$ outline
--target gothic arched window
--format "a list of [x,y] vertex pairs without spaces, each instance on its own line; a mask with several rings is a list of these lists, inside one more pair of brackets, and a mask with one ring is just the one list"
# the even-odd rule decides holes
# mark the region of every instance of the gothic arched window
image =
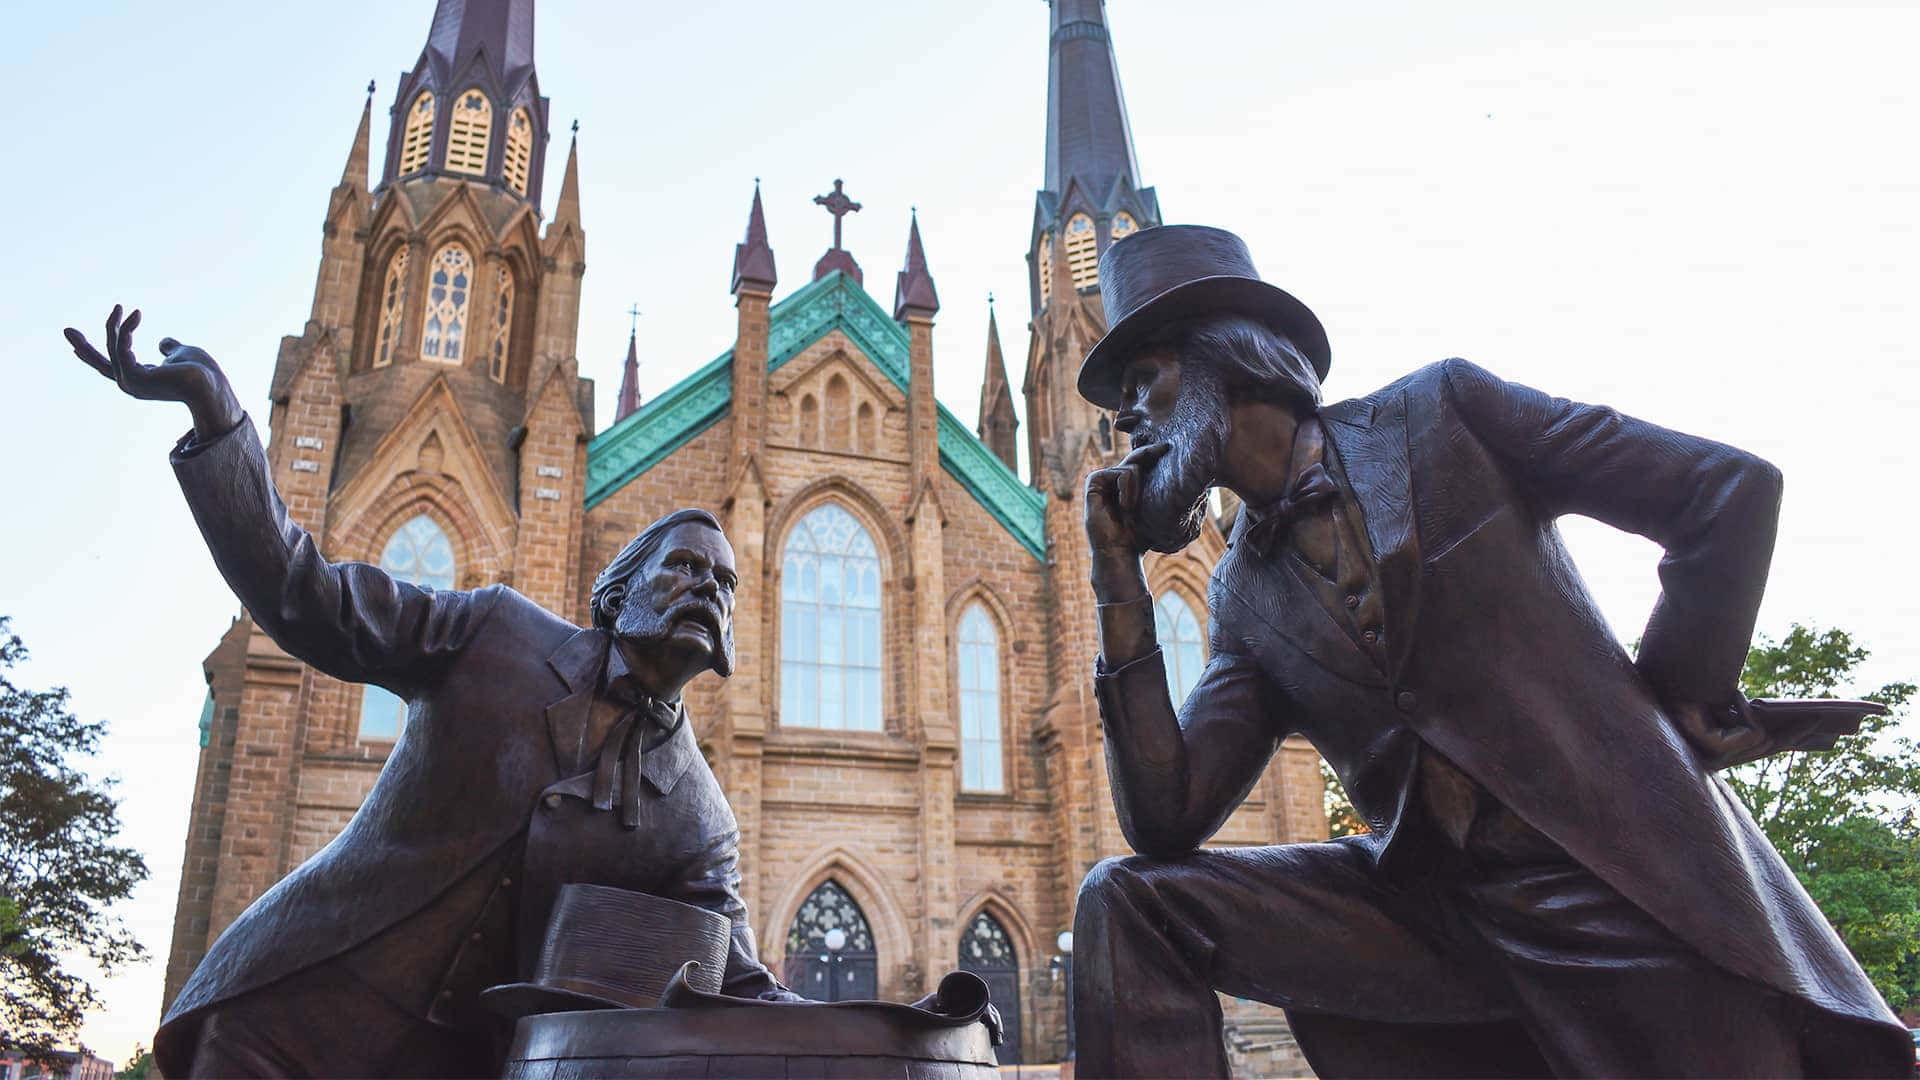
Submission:
[[1110,224],[1110,239],[1116,241],[1139,230],[1138,226],[1134,219],[1125,211],[1115,214]]
[[845,508],[828,502],[808,513],[790,533],[782,562],[781,723],[790,726],[872,731],[882,731],[881,696],[880,567],[877,549],[868,533]]
[[[786,945],[785,983],[802,996],[821,1001],[870,1000],[877,994],[877,956],[870,926],[857,902],[836,882],[830,879],[817,886],[802,903],[790,927]],[[839,950],[829,949],[829,934],[837,929],[841,934]]]
[[432,91],[423,91],[409,108],[404,129],[400,162],[398,173],[403,177],[427,166],[436,111],[436,104]]
[[1087,288],[1098,284],[1097,240],[1093,220],[1085,214],[1076,214],[1068,223],[1065,232],[1066,236],[1065,243],[1067,259],[1073,282],[1076,288]]
[[503,263],[496,268],[495,287],[495,308],[492,329],[493,337],[489,362],[490,375],[498,383],[506,380],[511,334],[514,297],[514,281],[512,271]]
[[[451,545],[446,535],[430,517],[420,513],[399,527],[387,541],[379,561],[380,567],[394,578],[433,589],[450,589],[455,581],[455,563]],[[386,740],[397,738],[405,718],[406,704],[401,698],[380,686],[369,684],[364,687],[358,735],[363,739]]]
[[384,367],[393,362],[401,319],[404,315],[409,247],[402,244],[391,257],[379,296],[379,321],[372,367]]
[[988,985],[990,998],[996,1003],[1002,1020],[1002,1041],[996,1052],[998,1063],[1002,1065],[1022,1063],[1020,992],[1017,952],[1009,934],[1001,923],[986,911],[979,911],[968,923],[959,942],[959,967],[979,975]]
[[467,320],[473,266],[467,252],[457,244],[449,244],[439,250],[429,269],[429,289],[422,335],[421,356],[456,365],[461,360]]
[[513,111],[508,124],[503,169],[506,180],[515,192],[524,196],[528,192],[529,169],[533,139],[533,132],[528,112],[524,107]]
[[1199,624],[1192,610],[1176,591],[1170,589],[1159,597],[1154,606],[1156,635],[1162,651],[1170,695],[1177,709],[1196,684],[1205,665],[1204,643]]
[[445,163],[447,169],[477,175],[485,173],[491,132],[492,104],[479,89],[469,89],[455,99],[450,121]]
[[984,606],[977,601],[969,605],[959,621],[957,640],[958,681],[962,762],[962,791],[1004,791],[1001,743],[1001,709],[998,642],[994,625]]

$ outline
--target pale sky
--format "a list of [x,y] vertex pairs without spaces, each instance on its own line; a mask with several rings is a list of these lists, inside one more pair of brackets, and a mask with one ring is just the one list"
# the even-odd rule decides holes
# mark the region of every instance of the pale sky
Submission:
[[[1919,400],[1920,94],[1910,73],[1920,14],[1912,5],[1357,3],[1111,0],[1109,14],[1144,182],[1156,186],[1166,222],[1219,225],[1243,234],[1265,276],[1316,308],[1333,342],[1330,398],[1363,394],[1419,365],[1460,354],[1509,378],[1751,449],[1784,469],[1788,491],[1761,631],[1778,635],[1794,619],[1849,629],[1875,651],[1866,682],[1920,678],[1920,589],[1908,560]],[[70,323],[96,333],[112,302],[144,307],[144,357],[163,334],[208,347],[261,415],[279,336],[300,333],[310,305],[327,195],[341,172],[368,78],[378,79],[373,140],[381,147],[397,73],[415,62],[432,16],[429,0],[291,5],[234,3],[34,5],[12,17],[7,66],[27,92],[10,115],[14,165],[0,174],[16,214],[0,337],[18,375],[0,410],[11,451],[0,545],[0,606],[35,653],[18,682],[73,687],[76,710],[114,725],[97,770],[121,776],[126,840],[145,853],[154,875],[123,910],[154,958],[105,984],[109,1006],[84,1031],[92,1048],[120,1063],[156,1026],[205,688],[199,665],[238,608],[203,550],[165,461],[185,410],[127,400],[71,358],[58,332]],[[734,328],[727,273],[758,175],[785,294],[803,284],[832,231],[811,198],[840,177],[865,210],[847,219],[847,243],[888,308],[913,205],[944,306],[935,331],[938,396],[967,422],[976,416],[989,292],[996,293],[1011,378],[1019,384],[1027,345],[1025,250],[1043,159],[1047,8],[1036,1],[685,4],[546,2],[540,9],[536,58],[557,134],[548,156],[548,210],[557,193],[570,121],[581,120],[581,189],[588,250],[578,356],[609,422],[632,303],[639,302],[643,392],[650,397],[727,348]],[[1583,520],[1564,525],[1594,593],[1623,640],[1636,636],[1657,590],[1654,546]]]

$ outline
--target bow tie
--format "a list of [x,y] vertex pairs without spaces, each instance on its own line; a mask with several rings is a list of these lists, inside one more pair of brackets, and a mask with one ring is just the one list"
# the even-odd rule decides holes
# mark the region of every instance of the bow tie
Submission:
[[1339,494],[1339,489],[1322,464],[1316,461],[1297,476],[1287,494],[1259,510],[1260,519],[1249,526],[1242,539],[1250,544],[1264,557],[1270,554],[1272,546],[1285,536],[1294,521],[1310,513]]
[[639,823],[639,789],[642,748],[651,728],[671,731],[678,719],[678,703],[663,702],[649,695],[633,693],[620,679],[608,687],[608,696],[626,706],[628,711],[609,733],[599,752],[594,775],[591,804],[598,810],[612,810],[616,774],[620,796],[622,825],[628,829],[636,829]]

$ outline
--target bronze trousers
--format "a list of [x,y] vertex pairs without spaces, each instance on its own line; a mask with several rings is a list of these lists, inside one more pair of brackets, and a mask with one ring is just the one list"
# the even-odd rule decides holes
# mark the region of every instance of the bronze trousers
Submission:
[[1082,885],[1075,925],[1074,1000],[1079,1075],[1090,1077],[1227,1076],[1217,991],[1284,1007],[1304,1054],[1319,1076],[1803,1076],[1800,1003],[1717,968],[1556,848],[1515,858],[1455,852],[1445,864],[1410,874],[1384,875],[1359,843],[1350,838],[1323,843],[1200,851],[1177,859],[1112,858],[1096,866]]

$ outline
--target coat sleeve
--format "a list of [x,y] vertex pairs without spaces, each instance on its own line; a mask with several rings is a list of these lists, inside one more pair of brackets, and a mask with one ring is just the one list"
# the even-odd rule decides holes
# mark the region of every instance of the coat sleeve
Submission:
[[499,590],[436,591],[400,581],[371,564],[327,562],[308,532],[291,519],[272,482],[264,451],[250,418],[233,431],[202,444],[185,437],[171,456],[176,475],[217,567],[256,623],[288,653],[326,674],[348,681],[376,683],[406,697],[432,682],[444,666],[468,642],[498,601]]
[[1604,407],[1577,403],[1505,381],[1466,361],[1454,359],[1441,366],[1447,396],[1471,432],[1503,462],[1542,515],[1581,514],[1655,541],[1665,550],[1657,568],[1663,589],[1643,634],[1637,665],[1658,693],[1670,701],[1729,702],[1736,695],[1772,556],[1782,487],[1780,471],[1766,461],[1731,446],[1659,427]]
[[1157,649],[1109,673],[1101,660],[1096,662],[1095,691],[1105,727],[1107,766],[1119,823],[1131,848],[1145,855],[1174,856],[1194,850],[1218,829],[1252,789],[1284,734],[1274,720],[1279,714],[1275,690],[1253,659],[1228,650],[1216,631],[1209,663],[1176,715],[1168,690],[1163,654]]

